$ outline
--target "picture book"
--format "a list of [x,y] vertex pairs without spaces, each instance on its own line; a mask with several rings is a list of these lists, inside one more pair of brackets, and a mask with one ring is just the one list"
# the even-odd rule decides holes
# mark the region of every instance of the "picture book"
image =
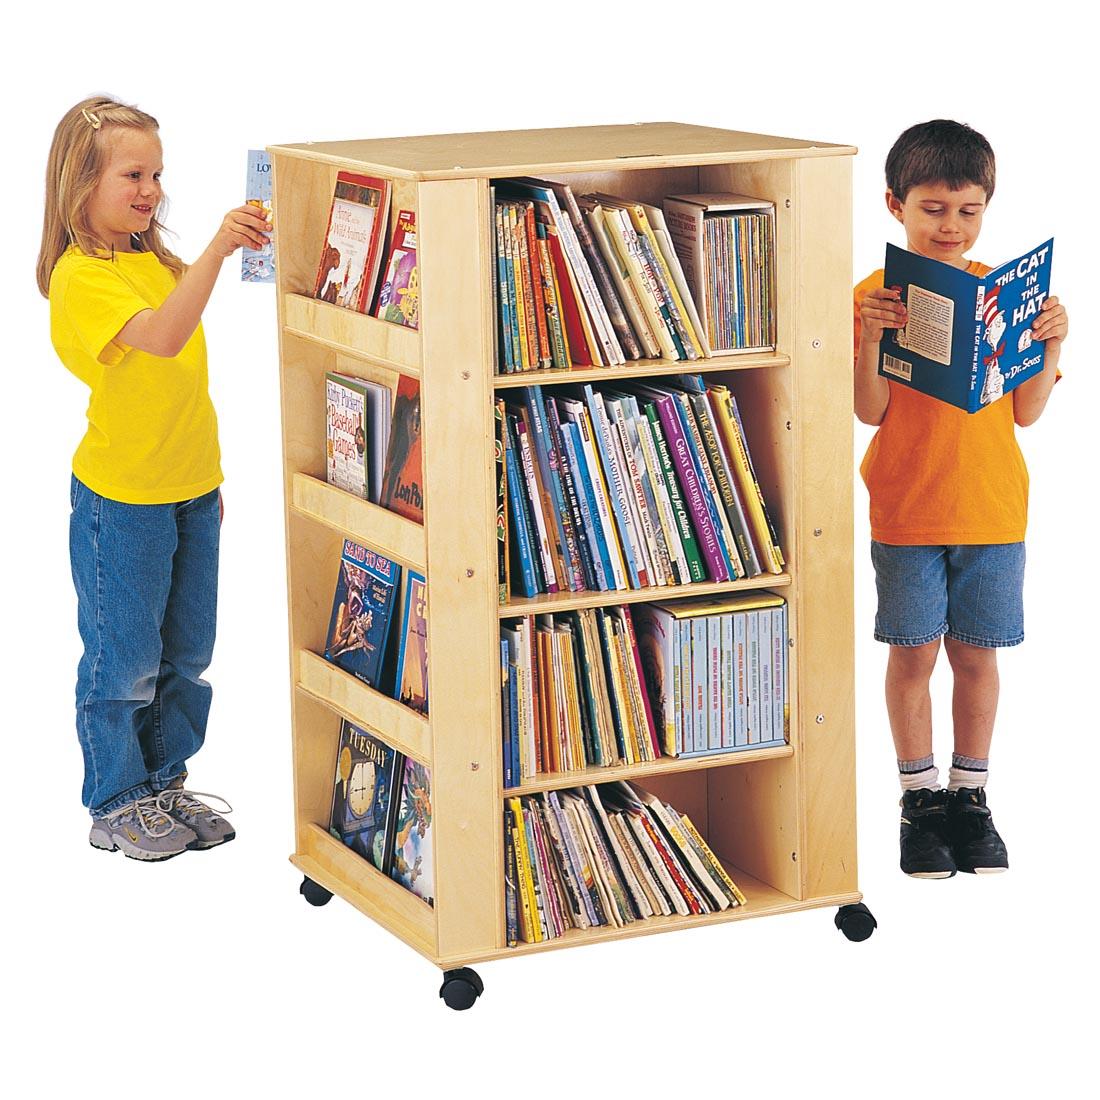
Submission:
[[324,658],[371,686],[379,687],[401,567],[387,558],[348,539],[344,544],[328,632]]
[[909,318],[901,329],[885,329],[881,343],[879,374],[972,414],[978,412],[1043,370],[1046,345],[1032,340],[1032,327],[1049,292],[1053,243],[1053,238],[983,276],[976,276],[945,263],[886,244],[885,286],[898,288]]
[[[272,173],[270,155],[264,150],[249,150],[246,181],[246,202],[263,211],[270,221],[272,214]],[[241,281],[275,283],[274,242],[270,240],[260,251],[245,245],[242,249]]]
[[380,497],[386,445],[390,434],[393,392],[381,383],[329,371],[326,375],[326,476],[329,483],[376,503]]
[[419,283],[417,261],[417,241],[414,211],[402,210],[398,216],[376,309],[376,317],[417,330],[419,318]]
[[378,273],[390,202],[390,183],[385,180],[341,171],[337,177],[329,220],[314,288],[313,296],[326,302],[363,313],[368,310]]
[[430,771],[425,765],[411,758],[406,757],[397,818],[390,876],[430,904],[434,906],[434,875],[432,845],[432,812]]
[[399,803],[397,787],[401,780],[403,757],[379,739],[344,719],[341,725],[330,824],[331,833],[387,875],[391,865],[397,811]]
[[421,714],[428,714],[428,651],[427,628],[427,591],[425,577],[411,570],[407,570],[405,603],[399,643],[396,678],[396,696],[400,702]]
[[399,381],[392,416],[379,504],[384,507],[418,523],[423,523],[423,492],[420,403],[420,389],[418,380],[402,374]]

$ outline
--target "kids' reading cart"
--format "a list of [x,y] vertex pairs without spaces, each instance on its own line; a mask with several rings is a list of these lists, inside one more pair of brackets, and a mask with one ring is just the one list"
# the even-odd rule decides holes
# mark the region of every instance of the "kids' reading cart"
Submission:
[[[853,651],[851,335],[851,147],[671,123],[644,124],[273,146],[286,509],[296,840],[292,861],[306,876],[301,892],[316,905],[337,893],[446,971],[442,994],[451,1007],[468,1007],[482,990],[471,964],[510,955],[816,907],[840,906],[835,922],[850,939],[866,939],[875,925],[856,887]],[[493,398],[513,386],[668,376],[688,369],[732,388],[753,441],[753,460],[787,561],[783,575],[642,591],[562,593],[498,604]],[[535,176],[659,205],[667,195],[736,192],[776,204],[776,350],[720,356],[687,364],[657,359],[561,374],[495,374],[491,182],[514,176]],[[539,612],[717,594],[769,588],[789,602],[790,737],[783,747],[540,777],[508,790],[502,783],[499,620]],[[704,916],[650,918],[622,928],[575,931],[546,943],[506,946],[502,813],[508,796],[629,778],[687,812],[747,898],[747,905]],[[423,717],[323,661],[336,564],[348,536],[427,576],[430,716]],[[393,882],[329,834],[327,830],[341,717],[348,718],[432,769],[435,907]],[[310,298],[336,178],[342,169],[392,180],[391,228],[400,210],[415,211],[422,296],[418,331]],[[333,370],[395,386],[400,373],[420,379],[425,499],[423,527],[325,484],[325,372]]]

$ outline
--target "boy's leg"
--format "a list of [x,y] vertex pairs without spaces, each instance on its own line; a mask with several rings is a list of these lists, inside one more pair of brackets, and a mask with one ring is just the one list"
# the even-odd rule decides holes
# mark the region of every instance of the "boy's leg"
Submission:
[[886,676],[886,703],[897,759],[901,762],[916,761],[933,755],[932,728],[932,713],[929,683],[940,649],[940,639],[917,646],[891,645]]
[[945,648],[952,668],[954,681],[952,707],[954,734],[954,748],[949,784],[951,791],[963,787],[985,787],[988,774],[988,760],[999,695],[999,678],[996,649],[974,646],[949,636],[945,640]]
[[78,598],[78,625],[85,649],[78,668],[76,699],[77,730],[86,763],[82,799],[94,816],[105,815],[153,792],[137,729],[153,699],[161,656],[160,626],[168,594],[176,528],[165,506],[128,505],[99,496],[73,477],[71,498],[70,547],[72,572]]
[[186,774],[188,761],[203,745],[213,689],[202,677],[212,658],[215,635],[220,527],[218,493],[216,489],[204,496],[172,506],[177,543],[171,562],[171,582],[160,632],[162,645],[154,702],[139,732],[153,790],[161,791]]

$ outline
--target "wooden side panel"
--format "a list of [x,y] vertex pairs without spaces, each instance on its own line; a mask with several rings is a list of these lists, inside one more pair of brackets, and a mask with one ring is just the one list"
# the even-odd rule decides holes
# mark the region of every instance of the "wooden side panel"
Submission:
[[798,633],[792,655],[799,669],[798,755],[803,834],[799,855],[805,897],[839,894],[857,889],[855,799],[852,419],[851,286],[851,159],[837,158],[797,161],[794,210],[797,227],[794,262],[798,278],[791,354],[795,378],[796,406],[795,429],[801,480],[794,544]]
[[423,300],[421,421],[423,442],[428,576],[430,718],[434,740],[432,790],[439,956],[454,958],[498,947],[503,935],[503,880],[501,774],[499,736],[499,677],[492,413],[490,386],[492,347],[488,193],[485,181],[458,180],[423,184],[419,191],[419,252]]

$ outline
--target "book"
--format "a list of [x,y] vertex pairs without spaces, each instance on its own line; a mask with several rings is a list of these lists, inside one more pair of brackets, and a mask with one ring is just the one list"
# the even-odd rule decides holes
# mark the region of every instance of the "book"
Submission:
[[[264,213],[270,222],[272,216],[272,176],[270,156],[265,150],[249,150],[246,177],[246,203],[256,207]],[[241,279],[246,282],[261,283],[273,283],[275,279],[275,266],[274,241],[270,239],[262,249],[257,250],[248,245],[243,246],[241,257]]]
[[420,388],[418,379],[405,375],[400,375],[393,410],[379,498],[379,505],[418,523],[423,523],[423,485],[420,406]]
[[416,211],[400,210],[391,243],[375,314],[380,319],[418,330],[419,314],[419,281],[417,261]]
[[1032,340],[1032,326],[1049,291],[1053,246],[1051,239],[981,277],[944,263],[887,244],[884,277],[886,287],[897,287],[908,313],[907,325],[899,329],[885,329],[880,347],[879,375],[973,414],[978,412],[1043,370],[1046,344]]
[[367,457],[368,411],[370,400],[367,385],[361,380],[330,372],[326,374],[326,479],[328,483],[364,499],[370,499],[370,470],[372,463]]
[[427,589],[425,577],[411,570],[405,572],[406,584],[405,603],[399,642],[395,681],[396,687],[395,696],[400,702],[421,714],[428,715],[428,650],[427,627]]
[[374,735],[343,719],[341,725],[329,831],[387,875],[391,864],[398,798],[395,788],[401,777],[402,756]]
[[432,847],[432,812],[430,771],[425,765],[410,757],[405,758],[396,822],[392,856],[391,877],[434,907],[434,869]]
[[332,607],[324,658],[371,686],[379,687],[401,567],[381,554],[345,539]]
[[347,172],[338,172],[329,218],[312,297],[365,314],[368,310],[380,266],[382,245],[388,219],[391,187],[389,181]]

